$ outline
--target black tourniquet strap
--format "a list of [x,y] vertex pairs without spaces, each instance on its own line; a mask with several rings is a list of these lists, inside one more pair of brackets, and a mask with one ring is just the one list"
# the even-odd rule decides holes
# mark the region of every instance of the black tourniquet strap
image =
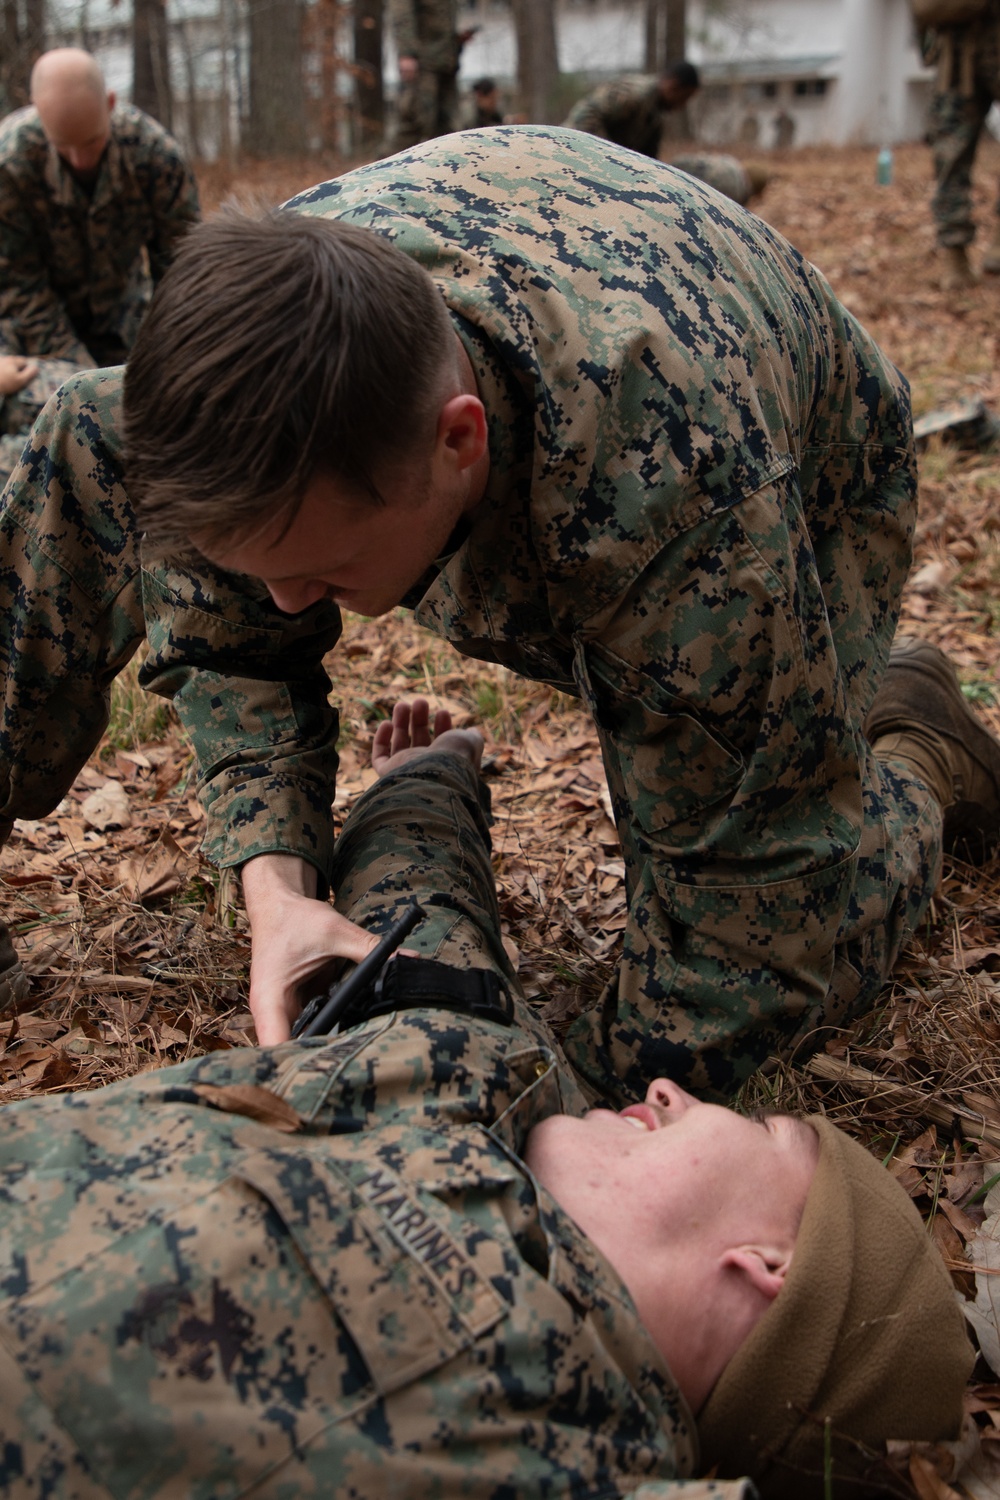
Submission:
[[357,1025],[371,1018],[398,1010],[421,1008],[443,1009],[509,1026],[513,1020],[513,1004],[495,972],[490,969],[458,969],[437,961],[396,954],[387,963],[371,989],[361,995],[340,1020],[341,1028]]

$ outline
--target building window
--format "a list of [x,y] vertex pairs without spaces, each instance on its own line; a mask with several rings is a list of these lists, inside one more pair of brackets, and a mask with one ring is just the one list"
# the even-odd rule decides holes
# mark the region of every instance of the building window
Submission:
[[816,97],[825,95],[828,87],[828,79],[799,79],[794,82],[794,94],[798,97]]

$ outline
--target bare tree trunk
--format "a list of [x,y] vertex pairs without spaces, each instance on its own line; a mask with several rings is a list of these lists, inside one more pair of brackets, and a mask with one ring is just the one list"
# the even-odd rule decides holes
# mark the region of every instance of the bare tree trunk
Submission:
[[21,31],[17,0],[2,0],[0,7],[0,105],[5,113],[26,102],[27,97],[26,80],[21,77]]
[[663,53],[661,38],[664,30],[663,22],[664,0],[645,0],[644,23],[644,68],[647,73],[656,73],[661,70]]
[[554,88],[559,72],[553,0],[511,0],[517,45],[519,108],[530,122],[546,123],[551,121],[554,102]]
[[664,66],[668,66],[684,59],[686,54],[687,0],[663,0],[663,10],[665,17],[665,48],[663,56]]
[[201,158],[203,153],[201,101],[198,93],[194,49],[194,45],[189,21],[181,22],[180,35],[185,82],[185,116],[186,130],[185,145],[188,152],[193,158]]
[[172,126],[172,92],[170,74],[165,0],[134,0],[133,19],[133,101],[137,107],[155,118],[169,130]]
[[46,27],[45,0],[26,0],[25,10],[24,46],[26,54],[26,72],[30,69],[39,55],[46,49]]
[[45,47],[45,17],[44,0],[3,0],[0,4],[0,112],[5,113],[28,102],[28,84],[31,67]]
[[353,30],[355,73],[356,129],[355,146],[363,149],[380,141],[384,132],[383,53],[383,0],[355,0]]
[[[667,68],[686,57],[687,0],[661,0],[665,23],[665,33],[661,67]],[[663,141],[668,142],[689,139],[692,133],[688,109],[686,105],[680,109],[665,114],[663,118]]]
[[250,153],[259,156],[301,154],[305,149],[305,121],[301,34],[302,8],[299,0],[251,0],[249,9],[250,45],[249,115],[246,145]]

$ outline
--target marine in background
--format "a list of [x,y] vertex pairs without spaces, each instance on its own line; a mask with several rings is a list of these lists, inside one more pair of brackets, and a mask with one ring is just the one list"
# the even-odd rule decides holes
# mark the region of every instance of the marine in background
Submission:
[[564,121],[564,125],[608,140],[616,144],[655,158],[659,157],[664,115],[683,108],[701,86],[697,69],[689,61],[675,63],[659,75],[630,74],[601,85],[578,101]]
[[157,122],[131,105],[117,103],[93,57],[77,48],[59,48],[41,55],[31,73],[31,104],[0,121],[0,321],[25,356],[66,358],[81,368],[123,363],[133,345],[144,311],[180,240],[199,217],[197,186],[177,144]]
[[[913,8],[918,13],[942,18],[940,23],[924,30],[921,37],[924,60],[937,66],[927,134],[933,151],[935,185],[932,206],[938,248],[943,261],[942,284],[946,290],[960,290],[975,284],[975,273],[968,254],[977,232],[972,210],[972,168],[990,107],[1000,99],[1000,0],[926,0]],[[980,268],[987,275],[1000,275],[1000,183]],[[948,24],[949,15],[967,18]]]

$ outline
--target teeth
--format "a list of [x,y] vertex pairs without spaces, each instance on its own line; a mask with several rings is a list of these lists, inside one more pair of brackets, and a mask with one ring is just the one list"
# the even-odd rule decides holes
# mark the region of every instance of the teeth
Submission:
[[647,1131],[648,1127],[640,1118],[633,1116],[623,1116],[628,1124],[643,1132]]

